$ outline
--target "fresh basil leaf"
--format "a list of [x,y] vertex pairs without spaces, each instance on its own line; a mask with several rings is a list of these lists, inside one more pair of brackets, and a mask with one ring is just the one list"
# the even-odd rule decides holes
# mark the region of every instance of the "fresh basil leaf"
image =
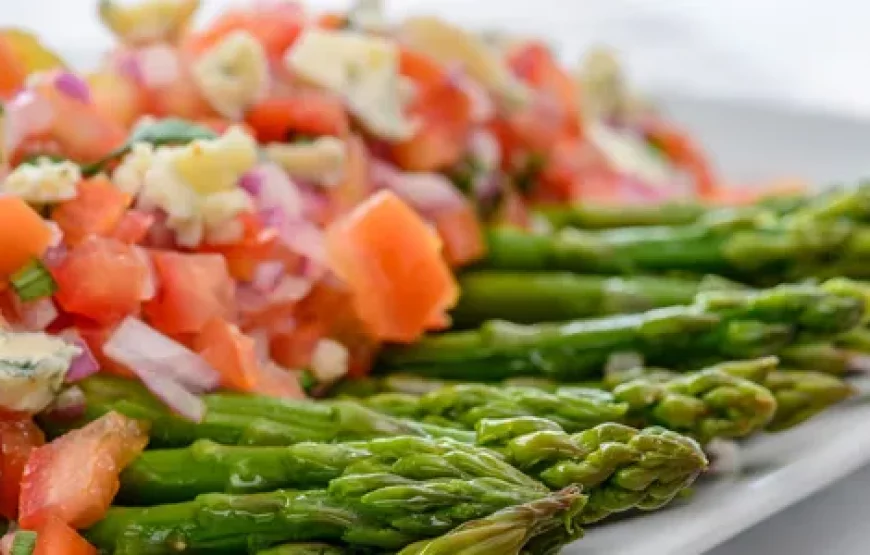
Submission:
[[82,171],[85,176],[92,176],[101,171],[106,165],[130,152],[136,143],[148,143],[156,147],[167,145],[185,145],[197,140],[207,140],[216,138],[217,134],[210,129],[185,120],[174,118],[168,118],[148,124],[137,126],[123,145],[98,162],[83,166]]

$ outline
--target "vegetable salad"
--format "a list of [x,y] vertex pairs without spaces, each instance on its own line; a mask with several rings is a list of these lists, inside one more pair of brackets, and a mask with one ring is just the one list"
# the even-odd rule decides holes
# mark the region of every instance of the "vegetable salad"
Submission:
[[3,539],[4,553],[75,555],[96,552],[76,531],[100,520],[119,487],[118,474],[144,448],[148,433],[143,424],[113,412],[48,444],[30,417],[37,413],[80,415],[85,397],[74,384],[96,373],[136,379],[180,418],[200,423],[207,409],[200,394],[217,389],[299,400],[343,379],[367,376],[382,344],[415,342],[428,332],[448,330],[459,293],[455,273],[485,256],[484,226],[533,229],[535,206],[578,202],[646,204],[697,198],[712,202],[747,202],[757,195],[721,186],[698,144],[632,92],[611,52],[591,51],[575,69],[564,66],[543,40],[482,36],[428,15],[390,22],[377,2],[361,0],[345,13],[316,13],[290,0],[257,0],[229,9],[203,26],[192,26],[199,0],[98,1],[98,14],[118,41],[93,71],[78,74],[24,30],[0,31],[0,95],[3,105],[0,150],[0,515],[37,534],[16,533]]

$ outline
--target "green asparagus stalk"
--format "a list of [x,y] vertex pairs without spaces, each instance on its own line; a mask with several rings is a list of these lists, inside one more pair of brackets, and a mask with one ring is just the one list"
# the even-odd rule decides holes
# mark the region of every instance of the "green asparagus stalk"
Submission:
[[293,543],[274,547],[263,550],[257,552],[257,555],[355,555],[355,551],[344,547],[320,543]]
[[458,304],[452,313],[454,327],[465,328],[476,326],[488,320],[500,319],[518,323],[553,322],[618,314],[639,312],[659,307],[690,304],[699,292],[727,288],[741,288],[739,284],[719,278],[710,277],[702,279],[650,276],[617,277],[612,276],[580,275],[562,272],[528,273],[489,271],[474,271],[460,275],[459,280],[461,293]]
[[[533,386],[496,386],[484,384],[463,384],[447,385],[420,396],[397,393],[381,393],[365,399],[367,405],[379,411],[444,425],[472,428],[482,419],[534,416],[554,421],[568,432],[578,432],[606,422],[625,422],[637,427],[660,426],[695,437],[704,443],[716,437],[729,438],[745,437],[764,428],[774,415],[776,401],[769,391],[753,382],[722,371],[715,367],[680,376],[671,376],[664,382],[644,377],[623,381],[608,391],[599,389],[575,387],[558,387],[549,392]],[[749,366],[769,367],[771,358],[740,363]]]
[[523,271],[566,271],[603,274],[631,274],[681,271],[696,274],[716,274],[754,284],[766,284],[820,276],[843,275],[855,278],[864,278],[870,275],[866,262],[870,255],[870,228],[865,224],[853,221],[803,218],[796,214],[787,222],[770,222],[761,217],[722,222],[701,222],[687,226],[665,227],[623,228],[596,232],[567,229],[551,234],[531,234],[508,228],[494,228],[487,232],[487,257],[479,266],[489,269]]
[[574,501],[574,494],[569,490],[542,499],[502,510],[482,519],[468,522],[441,537],[416,543],[403,549],[399,555],[555,555],[562,546],[579,538],[583,531],[574,524],[580,505]]
[[51,415],[47,415],[40,421],[45,429],[56,434],[94,419],[113,410],[130,417],[149,421],[151,425],[151,445],[157,447],[186,446],[198,439],[209,439],[218,443],[233,445],[288,445],[307,441],[324,442],[348,441],[400,435],[427,437],[432,435],[447,436],[469,441],[469,435],[460,431],[394,418],[369,409],[358,403],[341,401],[327,402],[300,401],[230,394],[210,394],[202,396],[207,408],[203,422],[195,423],[174,414],[138,382],[99,374],[84,380],[78,384],[86,396],[86,412],[82,419],[73,421],[52,419]]
[[541,376],[566,381],[593,380],[613,352],[635,351],[652,364],[676,367],[718,359],[753,358],[776,354],[797,338],[809,337],[826,340],[855,328],[863,319],[866,293],[861,286],[847,280],[833,280],[820,286],[809,284],[785,285],[754,291],[706,291],[697,295],[694,304],[656,309],[643,313],[569,322],[561,324],[517,325],[499,321],[488,322],[477,330],[454,332],[428,337],[412,345],[390,347],[381,354],[380,367],[385,370],[407,372],[441,378],[497,381],[519,376]]
[[326,488],[332,480],[351,474],[385,472],[405,479],[491,478],[526,489],[541,488],[539,483],[516,469],[488,450],[446,439],[434,440],[425,438],[402,436],[341,444],[303,443],[281,447],[224,446],[202,439],[188,448],[146,451],[122,473],[119,497],[122,502],[135,505],[185,501],[205,493],[257,493],[283,488],[306,489]]
[[327,489],[296,491],[283,490],[251,495],[207,494],[188,502],[144,508],[112,507],[103,519],[84,534],[99,549],[119,555],[161,555],[181,552],[202,553],[235,553],[254,552],[284,542],[339,542],[353,547],[398,550],[419,541],[438,537],[469,521],[485,518],[500,510],[558,495],[567,508],[557,519],[578,513],[586,499],[577,489],[568,489],[557,494],[543,493],[537,488],[529,490],[490,479],[465,480],[453,479],[412,481],[386,473],[370,473],[343,477],[332,481]]

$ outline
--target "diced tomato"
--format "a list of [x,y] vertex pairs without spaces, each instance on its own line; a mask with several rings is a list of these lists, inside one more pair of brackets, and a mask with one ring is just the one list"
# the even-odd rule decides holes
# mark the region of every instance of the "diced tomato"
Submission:
[[0,66],[3,70],[0,74],[0,100],[9,100],[24,86],[28,74],[28,70],[24,63],[13,47],[4,39],[0,39]]
[[133,247],[114,239],[91,236],[69,252],[59,265],[52,269],[52,273],[59,286],[55,298],[63,309],[74,314],[84,316],[100,324],[110,324],[119,321],[126,316],[138,313],[141,301],[145,295],[149,271],[146,263]]
[[101,71],[87,75],[87,81],[90,87],[92,101],[98,113],[126,128],[131,127],[144,112],[146,105],[145,91],[133,80],[119,73],[110,71]]
[[33,422],[29,415],[21,415],[5,413],[0,413],[0,516],[13,521],[17,517],[21,478],[28,458],[34,449],[43,445],[44,441],[43,433]]
[[270,344],[270,350],[275,361],[285,367],[301,369],[307,367],[310,362],[314,349],[318,341],[326,336],[326,326],[321,322],[309,322],[298,326],[290,332],[277,334],[272,337]]
[[114,186],[106,176],[99,176],[79,182],[76,197],[58,205],[52,214],[52,218],[59,226],[63,232],[65,242],[70,245],[77,245],[90,235],[108,236],[117,228],[132,201],[132,197]]
[[392,146],[392,156],[401,168],[412,171],[436,171],[455,165],[466,151],[468,137],[471,130],[472,104],[465,92],[449,78],[447,71],[434,60],[422,54],[405,49],[400,55],[400,72],[416,84],[416,95],[408,107],[409,117],[418,122],[419,127],[413,137]]
[[0,196],[0,276],[7,276],[17,271],[34,258],[41,258],[50,244],[52,237],[51,230],[37,213],[17,196]]
[[184,48],[195,54],[200,54],[214,46],[231,33],[238,31],[247,31],[260,41],[270,58],[274,60],[280,59],[301,33],[306,22],[304,11],[296,2],[259,2],[252,5],[226,11],[206,28],[200,32],[190,35],[185,42]]
[[296,371],[283,368],[270,361],[263,364],[256,388],[253,392],[258,394],[281,398],[294,399],[305,399],[307,396],[300,382],[300,373]]
[[480,222],[474,209],[468,202],[462,206],[448,211],[440,211],[433,216],[433,222],[442,241],[444,254],[449,264],[453,267],[460,267],[483,257],[486,248],[483,237],[483,232]]
[[561,110],[565,114],[567,130],[571,135],[579,135],[581,122],[578,101],[578,91],[573,79],[565,70],[547,46],[537,41],[531,41],[523,44],[508,55],[508,63],[513,71],[521,80],[530,85],[539,93],[544,93],[557,102]]
[[363,140],[358,136],[354,135],[347,140],[347,158],[343,178],[340,183],[328,190],[329,197],[331,206],[334,212],[333,216],[345,214],[366,198],[371,192],[369,152]]
[[348,20],[346,16],[338,13],[323,13],[316,19],[316,26],[323,29],[330,30],[339,30],[343,29],[347,26]]
[[346,216],[331,225],[327,231],[327,245],[331,269],[347,283],[353,295],[353,303],[357,313],[375,338],[396,341],[412,341],[420,337],[426,330],[428,323],[456,303],[458,292],[457,284],[441,254],[439,242],[425,222],[409,207],[391,192],[382,191],[372,196]]
[[131,209],[124,214],[111,234],[112,237],[122,242],[133,245],[141,243],[148,235],[149,231],[157,218],[152,214],[135,209]]
[[22,479],[19,512],[21,526],[31,530],[45,523],[52,514],[75,528],[86,528],[101,519],[119,489],[119,474],[144,448],[148,440],[147,429],[143,424],[114,412],[110,412],[82,428],[74,430],[35,450],[29,456]]
[[195,350],[221,374],[221,385],[226,388],[243,392],[249,392],[255,389],[260,371],[260,366],[255,350],[254,340],[246,336],[234,325],[219,317],[214,317],[208,321],[195,340]]
[[97,549],[89,543],[71,527],[61,519],[53,515],[49,515],[44,520],[41,525],[36,528],[37,538],[35,549],[32,555],[97,555]]
[[694,181],[697,193],[702,197],[713,194],[717,187],[717,181],[711,166],[700,147],[689,135],[686,131],[673,124],[659,118],[647,118],[641,125],[644,134],[649,141],[658,147],[673,164],[688,173]]
[[161,84],[144,90],[146,102],[146,112],[159,117],[172,116],[193,121],[200,121],[218,116],[203,94],[192,74],[192,57],[174,53],[177,57],[175,62],[178,66],[179,70],[177,77],[170,82]]
[[205,253],[219,253],[225,258],[230,275],[234,278],[241,281],[252,281],[257,264],[276,257],[277,230],[265,227],[255,214],[243,213],[238,216],[238,220],[242,223],[244,231],[243,237],[237,243],[217,245],[204,244],[198,249]]
[[347,134],[349,127],[349,119],[341,100],[326,93],[311,91],[299,91],[284,96],[267,98],[252,107],[247,113],[246,122],[254,130],[259,141],[264,143],[275,142],[284,142],[292,139],[294,135],[322,136],[326,135],[342,137]]
[[228,318],[232,315],[234,295],[234,285],[228,271],[225,259],[218,254],[191,254],[156,250],[151,252],[151,256],[158,281],[158,288],[156,297],[144,305],[144,311],[152,325],[167,334],[197,333],[213,317]]

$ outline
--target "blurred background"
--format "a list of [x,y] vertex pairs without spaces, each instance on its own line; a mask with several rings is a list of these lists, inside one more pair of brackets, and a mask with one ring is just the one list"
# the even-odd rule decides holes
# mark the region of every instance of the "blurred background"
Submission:
[[[636,84],[651,92],[691,94],[709,98],[740,99],[790,105],[870,119],[870,72],[865,68],[870,46],[865,24],[870,18],[870,4],[853,0],[718,0],[386,0],[391,14],[423,11],[443,14],[477,28],[504,28],[545,37],[571,62],[589,45],[604,42],[620,50]],[[1,0],[0,25],[18,25],[40,30],[51,44],[64,50],[72,61],[84,65],[111,42],[94,15],[96,0]],[[203,18],[238,0],[204,0]],[[308,0],[307,5],[324,8],[349,5],[348,0]]]

